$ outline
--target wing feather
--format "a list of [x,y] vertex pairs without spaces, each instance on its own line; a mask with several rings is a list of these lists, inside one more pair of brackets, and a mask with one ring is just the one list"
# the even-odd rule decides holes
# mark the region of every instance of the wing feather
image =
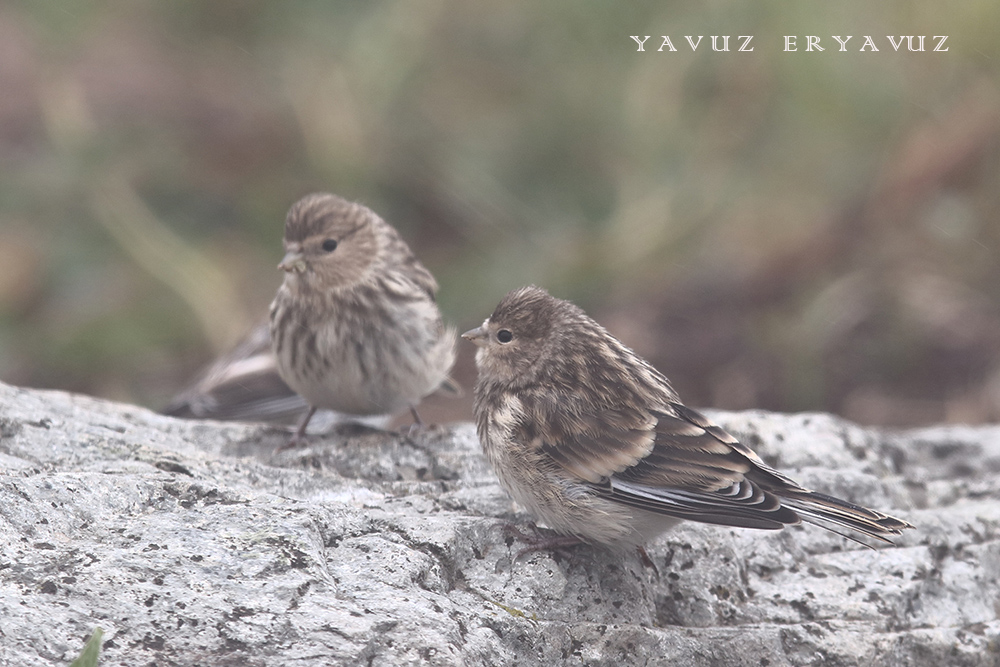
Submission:
[[560,419],[554,419],[535,402],[528,399],[525,408],[533,415],[524,424],[547,424],[544,435],[528,425],[522,442],[531,442],[557,464],[609,500],[666,516],[716,524],[773,530],[805,520],[837,532],[832,526],[844,527],[882,541],[911,526],[902,520],[809,490],[767,465],[754,451],[696,411],[675,402],[647,411],[618,407],[583,416],[566,416],[565,407]]

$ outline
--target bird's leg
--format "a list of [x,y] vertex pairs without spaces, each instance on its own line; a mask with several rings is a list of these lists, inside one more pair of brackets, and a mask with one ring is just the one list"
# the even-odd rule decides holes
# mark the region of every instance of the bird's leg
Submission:
[[[405,434],[408,438],[413,436],[422,429],[423,429],[425,425],[423,421],[420,417],[415,405],[410,405],[410,411],[413,418],[413,423],[406,429]],[[400,428],[400,432],[404,429]]]
[[[577,537],[561,535],[542,536],[542,535],[529,536],[512,523],[506,523],[503,529],[504,533],[527,545],[515,555],[515,561],[525,554],[535,551],[550,550],[576,546],[587,543]],[[659,570],[643,546],[637,546],[636,549],[643,566],[651,568],[655,574],[659,577]]]
[[417,411],[415,405],[411,405],[410,408],[411,414],[413,418],[415,425],[419,426],[423,426],[424,424]]
[[644,566],[651,568],[657,577],[659,577],[659,573],[658,569],[653,561],[643,546],[637,546],[636,548],[640,558]]
[[556,535],[544,536],[540,535],[528,536],[513,524],[507,523],[504,527],[504,532],[527,545],[516,553],[514,560],[516,561],[526,554],[536,551],[544,551],[580,545],[585,543],[580,539],[572,536]]
[[277,451],[281,451],[302,445],[305,441],[306,428],[309,422],[317,410],[317,406],[310,406],[308,411],[304,414],[297,428],[295,433],[289,441],[284,445],[280,447]]

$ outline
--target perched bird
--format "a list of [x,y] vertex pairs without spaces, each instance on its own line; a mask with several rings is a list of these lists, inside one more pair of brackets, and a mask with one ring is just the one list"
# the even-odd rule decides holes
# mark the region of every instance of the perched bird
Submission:
[[843,528],[880,541],[913,526],[903,520],[804,488],[766,464],[754,451],[702,415],[683,405],[665,377],[572,303],[554,298],[541,288],[531,286],[509,292],[482,326],[462,334],[477,346],[478,379],[475,390],[475,413],[480,441],[501,482],[515,500],[554,531],[588,542],[606,545],[640,545],[684,520],[761,529],[777,529],[806,520],[861,542],[837,530]]
[[455,358],[456,331],[445,326],[435,300],[438,284],[394,229],[369,208],[331,194],[312,194],[295,203],[288,212],[284,232],[285,255],[278,267],[286,273],[270,309],[270,338],[280,378],[310,405],[291,444],[301,441],[309,420],[318,407],[354,415],[394,414],[409,406],[417,423],[421,423],[414,407],[423,398],[451,380],[447,377]]
[[197,379],[193,384],[176,395],[162,412],[168,415],[187,418],[276,422],[284,423],[297,421],[309,408],[308,403],[285,383],[278,374],[276,358],[271,349],[269,322],[265,319],[252,329],[248,335],[231,350],[214,361]]

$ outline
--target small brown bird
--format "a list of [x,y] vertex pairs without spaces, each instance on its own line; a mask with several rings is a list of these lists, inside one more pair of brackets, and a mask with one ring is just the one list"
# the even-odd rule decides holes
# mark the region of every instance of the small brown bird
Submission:
[[286,384],[311,406],[290,445],[300,440],[313,413],[318,407],[354,415],[394,414],[409,406],[417,423],[416,403],[449,381],[448,374],[455,359],[455,330],[445,327],[434,297],[438,286],[432,275],[416,258],[394,228],[367,207],[331,194],[310,194],[294,204],[286,217],[284,236],[285,255],[279,266],[286,274],[270,309],[270,335],[278,372]]
[[500,480],[512,497],[548,526],[559,533],[602,545],[640,545],[684,520],[750,528],[777,529],[805,520],[836,532],[839,526],[880,541],[913,526],[900,519],[807,489],[768,466],[754,451],[695,411],[683,405],[665,377],[577,307],[533,286],[509,292],[482,326],[462,334],[478,346],[476,358],[479,375],[475,390],[475,413],[480,441]]

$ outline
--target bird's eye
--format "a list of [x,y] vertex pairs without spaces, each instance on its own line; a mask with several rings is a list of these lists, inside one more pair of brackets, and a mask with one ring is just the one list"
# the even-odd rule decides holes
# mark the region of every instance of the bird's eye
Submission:
[[334,239],[327,239],[323,241],[321,248],[326,252],[331,252],[335,250],[338,246],[338,242]]
[[512,332],[506,329],[502,329],[497,332],[496,336],[497,340],[501,343],[509,343],[513,338]]

